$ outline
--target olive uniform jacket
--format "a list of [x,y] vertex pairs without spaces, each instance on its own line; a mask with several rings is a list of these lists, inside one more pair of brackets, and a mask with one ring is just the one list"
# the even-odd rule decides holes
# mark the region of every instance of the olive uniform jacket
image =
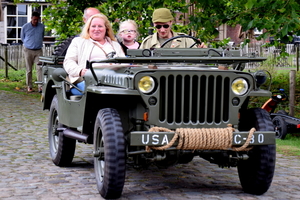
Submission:
[[[158,34],[157,32],[145,38],[142,42],[139,48],[140,49],[158,48],[162,47],[161,46],[158,39]],[[174,39],[171,43],[171,48],[189,48],[196,42],[192,39],[188,38],[176,38],[178,39]],[[185,35],[187,34],[181,33],[172,32],[174,38],[175,37],[181,35]],[[192,47],[197,49],[197,45],[196,45]]]

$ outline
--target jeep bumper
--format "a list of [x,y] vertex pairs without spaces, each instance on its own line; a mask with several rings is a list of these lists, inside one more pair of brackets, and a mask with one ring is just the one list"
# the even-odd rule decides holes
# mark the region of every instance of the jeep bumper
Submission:
[[[163,146],[168,144],[172,139],[175,135],[175,132],[151,132],[139,131],[135,131],[130,133],[130,145],[133,146]],[[250,141],[250,146],[257,145],[271,145],[276,143],[275,140],[275,132],[271,131],[255,131]],[[233,132],[232,135],[232,146],[240,146],[244,144],[248,138],[249,132]],[[178,142],[178,138],[177,141],[172,146],[176,146]]]

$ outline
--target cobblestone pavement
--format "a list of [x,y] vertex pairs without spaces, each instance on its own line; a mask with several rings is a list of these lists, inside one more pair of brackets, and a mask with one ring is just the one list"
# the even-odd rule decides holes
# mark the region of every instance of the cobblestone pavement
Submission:
[[[65,168],[58,167],[53,164],[49,155],[47,135],[47,123],[48,111],[42,111],[40,101],[27,96],[0,91],[1,110],[0,117],[0,200],[7,200],[25,199],[30,200],[40,199],[51,200],[64,199],[69,200],[91,200],[102,199],[97,191],[93,167],[92,145],[78,144],[72,166]],[[271,186],[268,192],[260,196],[246,194],[242,192],[238,177],[236,168],[219,168],[200,158],[195,158],[191,163],[184,165],[177,165],[168,169],[159,170],[155,167],[139,171],[128,166],[123,194],[120,200],[172,200],[195,199],[215,199],[236,200],[241,199],[250,200],[261,199],[265,200],[278,199],[298,199],[300,195],[300,160],[295,157],[284,157],[278,154],[275,175]]]

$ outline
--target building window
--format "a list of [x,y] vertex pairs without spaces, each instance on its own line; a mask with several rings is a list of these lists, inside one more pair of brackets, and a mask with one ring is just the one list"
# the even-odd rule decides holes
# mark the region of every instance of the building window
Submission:
[[24,24],[27,23],[27,5],[21,4],[19,5],[7,5],[7,43],[21,43],[20,35],[21,33],[21,29]]
[[[42,12],[49,6],[47,5],[41,5],[38,7],[33,7],[27,4],[18,4],[16,5],[7,5],[7,13],[6,17],[7,21],[6,26],[6,42],[10,44],[17,43],[21,43],[22,45],[21,36],[21,30],[22,26],[31,20],[31,15],[33,11],[38,11],[41,15],[41,20],[43,17]],[[45,33],[45,36],[50,35],[52,34],[50,33]]]

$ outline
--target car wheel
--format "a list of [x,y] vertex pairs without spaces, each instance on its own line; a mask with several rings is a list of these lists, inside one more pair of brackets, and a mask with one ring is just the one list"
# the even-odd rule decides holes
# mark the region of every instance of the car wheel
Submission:
[[279,114],[288,115],[288,113],[284,110],[278,110],[277,113]]
[[282,117],[280,116],[275,116],[272,120],[273,124],[275,128],[276,134],[276,138],[284,140],[287,134],[287,127],[286,123]]
[[192,153],[188,154],[180,155],[179,160],[178,158],[178,163],[182,164],[186,164],[192,161],[195,155]]
[[[273,179],[275,169],[276,151],[276,145],[262,145],[260,146],[254,146],[248,153],[249,158],[246,160],[240,160],[237,165],[239,177],[242,186],[244,191],[251,194],[260,195],[266,192],[269,188]],[[240,121],[239,130],[242,131],[250,130],[249,127],[255,127],[257,131],[275,131],[269,114],[267,111],[260,108],[255,108],[253,109],[249,109],[246,113],[241,113],[241,117]]]
[[94,164],[97,187],[99,192],[103,198],[110,199],[118,198],[121,196],[124,185],[125,179],[126,162],[125,153],[125,140],[122,126],[119,114],[115,109],[107,108],[106,109],[102,109],[98,112],[94,128]]
[[53,98],[50,108],[49,116],[48,129],[48,136],[50,152],[51,157],[54,164],[58,166],[66,166],[70,165],[73,159],[75,151],[76,145],[76,140],[69,138],[65,137],[62,132],[58,131],[58,128],[62,128],[64,126],[63,125],[59,123],[58,108],[58,102],[56,94]]

